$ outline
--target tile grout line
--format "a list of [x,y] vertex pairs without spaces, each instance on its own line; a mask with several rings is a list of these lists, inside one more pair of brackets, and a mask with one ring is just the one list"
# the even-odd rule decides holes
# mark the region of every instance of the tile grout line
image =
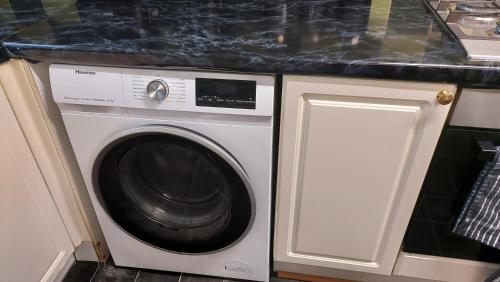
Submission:
[[100,265],[100,262],[97,262],[97,266],[96,269],[93,274],[91,278],[90,277],[90,282],[92,282],[99,269]]
[[140,269],[139,269],[136,276],[134,280],[134,282],[136,282],[138,278],[141,271]]

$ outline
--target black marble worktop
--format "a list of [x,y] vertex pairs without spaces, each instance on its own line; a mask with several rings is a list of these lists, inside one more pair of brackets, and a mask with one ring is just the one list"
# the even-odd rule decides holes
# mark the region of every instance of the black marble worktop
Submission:
[[[69,1],[65,0],[52,2],[44,5],[40,0],[13,0],[9,1],[0,1],[0,43],[10,36],[11,36],[19,32],[24,28],[31,25],[56,13],[63,10],[71,4]],[[0,48],[0,62],[9,58],[10,56],[5,48]]]
[[79,64],[142,67],[214,69],[230,71],[260,73],[336,75],[423,81],[450,82],[473,87],[500,87],[500,63],[468,61],[458,41],[448,34],[421,0],[372,1],[368,0],[253,0],[249,1],[235,0],[138,0],[134,1],[102,0],[81,0],[49,13],[32,23],[3,38],[3,45],[9,56],[39,61]]

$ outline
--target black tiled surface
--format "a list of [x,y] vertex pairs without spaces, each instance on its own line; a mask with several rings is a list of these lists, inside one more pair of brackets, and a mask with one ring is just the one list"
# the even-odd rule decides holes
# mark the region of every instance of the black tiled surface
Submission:
[[[180,282],[223,282],[224,280],[224,278],[213,277],[200,275],[188,274],[182,274],[180,278]],[[233,280],[227,279],[228,281],[232,281]]]
[[425,193],[426,196],[448,196],[453,195],[457,193],[457,189],[452,178],[446,168],[443,168],[444,171],[440,173],[436,171],[437,167],[434,171],[433,178],[433,185],[429,185],[429,186]]
[[453,216],[452,209],[454,202],[454,197],[445,197],[429,196],[425,195],[425,204],[430,220],[448,223]]
[[141,269],[138,274],[136,282],[178,282],[180,277],[180,273],[171,272],[167,272],[150,270],[143,270]]
[[[466,198],[470,192],[485,162],[477,157],[477,151],[474,147],[476,140],[492,141],[500,145],[500,132],[470,129],[451,126],[447,128],[430,168],[425,181],[411,221],[408,228],[403,246],[404,250],[410,252],[492,262],[500,262],[500,251],[494,249],[475,241],[455,235],[452,230],[458,215],[462,209]],[[422,206],[426,206],[426,212],[422,211]]]
[[[97,262],[78,262],[74,264],[64,279],[63,282],[85,282],[89,281],[94,282],[119,282],[123,281],[144,282],[228,282],[247,281],[238,279],[215,277],[207,276],[183,273],[183,274],[174,272],[160,271],[144,269],[139,269],[120,267],[114,265],[113,260],[105,264],[99,264],[98,270],[96,272]],[[297,282],[297,280],[284,279],[275,277],[270,277],[270,282]]]
[[423,252],[427,254],[434,255],[439,255],[438,245],[435,238],[433,231],[433,225],[430,221],[420,220],[415,219],[410,226],[407,234],[405,240],[405,251],[414,252]]
[[66,282],[88,282],[96,272],[98,267],[100,267],[97,262],[80,261],[75,263],[65,277],[63,281]]
[[138,276],[139,270],[137,269],[118,267],[111,263],[107,263],[100,268],[93,278],[89,281],[96,282],[134,282]]
[[428,216],[427,209],[425,203],[425,198],[422,198],[421,200],[416,203],[415,212],[415,219],[426,220],[430,219],[429,218],[429,214]]
[[443,223],[434,223],[433,225],[434,231],[437,235],[437,239],[441,253],[441,255],[444,255],[466,259],[476,259],[482,248],[482,244],[478,242],[462,237],[456,235],[452,233],[452,225]]

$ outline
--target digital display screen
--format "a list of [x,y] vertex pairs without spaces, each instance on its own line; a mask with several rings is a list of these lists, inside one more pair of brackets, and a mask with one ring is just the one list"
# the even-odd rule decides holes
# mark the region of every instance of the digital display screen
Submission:
[[238,80],[212,79],[200,78],[196,78],[195,82],[196,86],[196,106],[215,107],[238,108],[245,109],[256,109],[256,81]]

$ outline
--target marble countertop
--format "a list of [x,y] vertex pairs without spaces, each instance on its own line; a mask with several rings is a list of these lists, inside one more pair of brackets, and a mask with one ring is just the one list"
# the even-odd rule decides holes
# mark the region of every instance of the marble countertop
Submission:
[[[24,28],[61,11],[68,7],[71,3],[66,0],[57,1],[57,0],[44,5],[40,0],[16,0],[14,1],[0,1],[0,43],[10,36],[11,36],[19,32]],[[5,48],[0,48],[0,62],[9,58],[10,56]]]
[[3,37],[3,45],[8,55],[38,61],[79,64],[140,67],[181,68],[195,68],[260,73],[333,75],[443,82],[451,82],[472,87],[500,87],[500,63],[468,61],[459,43],[440,25],[421,0],[277,0],[273,1],[263,0],[242,1],[236,0],[168,0],[141,0],[129,1],[107,0],[82,0],[75,3],[54,6],[39,19]]

